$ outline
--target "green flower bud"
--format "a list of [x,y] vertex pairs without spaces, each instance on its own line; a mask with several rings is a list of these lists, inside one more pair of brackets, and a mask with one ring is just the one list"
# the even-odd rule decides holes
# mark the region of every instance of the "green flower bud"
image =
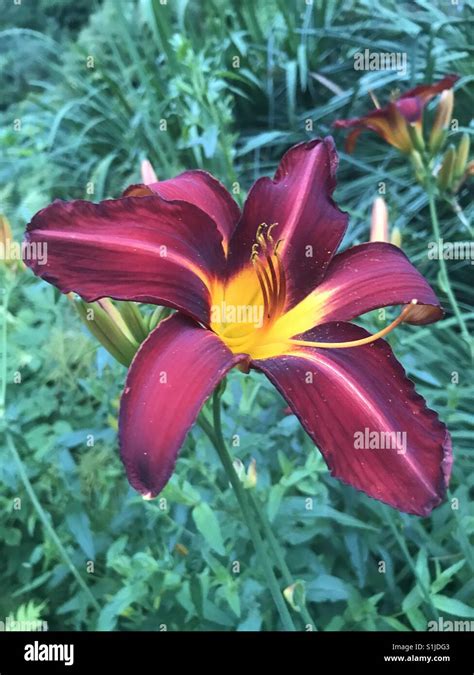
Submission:
[[394,227],[392,231],[390,241],[390,243],[400,248],[402,247],[402,237],[400,229],[398,227]]
[[138,348],[139,344],[134,338],[118,310],[109,299],[105,298],[93,303],[88,303],[80,299],[72,301],[84,324],[88,329],[117,361],[125,366],[129,366]]
[[454,146],[450,145],[445,154],[443,160],[440,170],[438,174],[437,181],[438,188],[442,191],[447,191],[451,187],[453,180],[453,172],[456,155],[455,151]]
[[284,589],[283,594],[288,603],[295,611],[300,612],[305,603],[306,597],[305,582],[301,580],[297,580],[296,582]]
[[447,131],[451,122],[454,100],[454,94],[451,88],[442,92],[438,106],[435,120],[432,127],[429,142],[429,147],[431,154],[435,154],[442,146],[447,136]]
[[455,180],[460,178],[465,172],[469,156],[470,144],[470,138],[468,134],[464,133],[462,137],[457,150],[456,155],[453,172],[454,178]]
[[120,313],[127,326],[134,338],[139,344],[145,340],[148,334],[148,330],[143,317],[136,303],[132,302],[119,302],[117,306]]
[[422,152],[424,151],[425,147],[421,125],[419,124],[407,124],[408,132],[413,146],[417,151]]

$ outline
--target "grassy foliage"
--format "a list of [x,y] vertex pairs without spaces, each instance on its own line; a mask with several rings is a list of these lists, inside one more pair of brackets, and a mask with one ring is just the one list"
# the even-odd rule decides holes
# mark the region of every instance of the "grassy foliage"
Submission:
[[[10,218],[18,240],[30,216],[53,199],[116,197],[126,185],[139,181],[139,160],[148,156],[161,179],[186,168],[201,167],[215,173],[240,200],[256,176],[272,172],[281,153],[294,142],[330,132],[332,120],[366,111],[369,89],[385,100],[392,90],[455,72],[462,76],[456,91],[455,113],[461,130],[472,131],[472,17],[468,5],[441,2],[305,1],[167,0],[107,0],[83,3],[43,1],[52,11],[33,15],[27,4],[9,9],[0,35],[2,74],[0,210]],[[197,427],[187,438],[174,475],[161,500],[146,503],[129,488],[117,454],[116,415],[125,372],[85,333],[68,300],[26,272],[18,274],[8,310],[2,317],[8,332],[7,417],[18,455],[5,445],[0,453],[1,496],[0,617],[42,617],[52,629],[112,629],[271,630],[280,626],[236,504],[207,439]],[[232,452],[246,464],[256,457],[258,473],[256,496],[269,516],[294,576],[305,581],[308,604],[319,630],[421,630],[436,616],[474,618],[473,489],[474,382],[464,344],[451,313],[434,327],[400,327],[390,342],[422,394],[450,427],[456,449],[450,498],[426,520],[398,514],[330,478],[324,462],[274,389],[260,376],[232,373],[225,394],[224,430],[230,443],[237,433],[241,442]],[[367,240],[371,204],[383,180],[392,223],[401,229],[404,250],[438,290],[437,265],[425,255],[431,235],[426,197],[399,156],[375,137],[366,134],[352,157],[344,153],[342,136],[336,135],[341,162],[336,200],[352,217],[345,245]],[[366,47],[376,51],[407,51],[410,69],[404,81],[391,71],[356,72],[353,68],[353,52]],[[444,203],[441,213],[443,236],[449,240],[470,238],[465,224],[470,214],[468,187],[459,195],[460,214]],[[465,318],[472,323],[472,267],[468,261],[451,262],[450,275]],[[365,325],[374,329],[379,319],[367,316]],[[35,493],[41,509],[35,509],[30,494]]]

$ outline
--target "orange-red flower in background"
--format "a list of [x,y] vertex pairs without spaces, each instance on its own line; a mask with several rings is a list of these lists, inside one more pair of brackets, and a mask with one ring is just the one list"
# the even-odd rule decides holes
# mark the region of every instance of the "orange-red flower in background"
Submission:
[[346,140],[346,149],[349,153],[353,151],[358,137],[362,131],[366,129],[374,131],[388,143],[405,153],[409,153],[414,149],[413,135],[410,131],[410,125],[421,139],[422,114],[427,103],[435,96],[444,90],[451,89],[459,78],[456,74],[446,75],[439,83],[431,85],[421,85],[409,90],[396,99],[364,116],[353,118],[336,120],[333,126],[337,128],[348,128],[352,129]]

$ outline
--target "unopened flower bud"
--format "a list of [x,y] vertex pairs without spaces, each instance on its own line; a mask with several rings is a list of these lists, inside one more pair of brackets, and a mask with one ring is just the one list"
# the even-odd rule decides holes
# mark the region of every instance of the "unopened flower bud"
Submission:
[[248,467],[247,472],[246,479],[244,487],[248,489],[256,487],[257,483],[257,473],[256,462],[255,458],[252,458]]
[[435,119],[431,131],[429,142],[429,148],[432,154],[435,154],[440,148],[445,140],[452,116],[454,97],[453,89],[449,89],[442,92],[438,105]]
[[148,332],[144,319],[136,303],[132,302],[118,302],[118,310],[127,326],[134,338],[139,344],[146,339]]
[[390,242],[391,244],[401,248],[402,244],[402,237],[400,229],[398,227],[394,227],[392,233],[391,232]]
[[414,149],[410,154],[416,177],[420,184],[424,185],[426,177],[426,170],[421,156],[419,152]]
[[245,471],[245,467],[240,459],[237,458],[233,460],[233,466],[239,480],[242,484],[245,489],[251,489],[255,487],[257,483],[257,478],[256,461],[253,457],[248,467],[247,471]]
[[244,482],[245,478],[245,468],[243,462],[238,458],[237,458],[233,460],[233,466],[238,478],[239,478],[240,482]]
[[0,262],[2,262],[13,272],[24,269],[24,264],[21,258],[21,248],[19,244],[14,241],[10,224],[7,218],[0,213]]
[[306,599],[305,584],[303,580],[297,580],[296,582],[284,589],[283,594],[288,603],[295,611],[300,612],[305,603]]
[[416,123],[414,124],[407,124],[408,132],[413,146],[417,151],[422,152],[424,151],[425,147],[423,136],[422,127],[420,123]]
[[466,169],[467,164],[469,156],[470,144],[470,139],[468,134],[464,133],[462,137],[456,152],[456,156],[454,165],[453,174],[455,180],[463,176]]
[[5,248],[8,242],[12,240],[12,233],[10,225],[8,219],[4,216],[0,214],[0,242]]
[[152,331],[161,321],[169,316],[172,310],[166,307],[157,306],[153,313],[149,316],[148,321],[148,331]]
[[139,344],[134,338],[118,310],[107,297],[89,304],[81,299],[72,300],[83,322],[91,332],[115,359],[125,366],[129,366],[138,348]]
[[380,242],[389,242],[388,210],[384,198],[380,196],[374,200],[372,208],[371,219],[370,241],[373,242],[379,241]]
[[158,182],[158,179],[151,163],[148,159],[144,159],[141,164],[141,172],[142,182],[147,185]]
[[446,191],[451,187],[453,180],[453,173],[454,165],[456,157],[455,147],[451,145],[447,150],[444,155],[441,167],[438,174],[437,182],[438,188],[442,191]]

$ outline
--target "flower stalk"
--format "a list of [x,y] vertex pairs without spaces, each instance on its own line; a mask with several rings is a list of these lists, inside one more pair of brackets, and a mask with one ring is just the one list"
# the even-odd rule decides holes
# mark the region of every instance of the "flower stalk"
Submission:
[[272,563],[269,559],[263,540],[252,513],[248,494],[238,477],[231,457],[226,446],[222,431],[221,414],[221,397],[223,389],[222,385],[215,390],[212,401],[213,421],[212,426],[207,420],[200,418],[201,425],[213,444],[220,459],[228,479],[231,484],[240,507],[245,522],[249,531],[258,557],[262,566],[269,588],[282,623],[286,631],[297,631],[274,572]]
[[[287,630],[297,630],[293,625],[290,629],[288,621],[289,612],[285,604],[282,600],[285,596],[285,591],[281,592],[279,585],[272,568],[278,569],[287,590],[303,582],[295,581],[285,560],[283,552],[273,532],[271,525],[265,512],[253,490],[247,489],[239,478],[223,437],[221,419],[221,398],[224,387],[222,383],[215,391],[212,402],[213,412],[213,425],[201,414],[200,421],[201,426],[213,444],[221,460],[224,469],[234,490],[245,521],[251,535],[256,552],[260,559],[268,584],[281,619]],[[306,627],[310,626],[312,631],[316,630],[315,623],[306,606],[303,593],[298,595],[299,602],[292,605],[304,621]],[[264,542],[268,545],[272,557],[271,561],[267,558]],[[256,527],[255,515],[261,530]],[[259,532],[263,533],[264,540]]]

